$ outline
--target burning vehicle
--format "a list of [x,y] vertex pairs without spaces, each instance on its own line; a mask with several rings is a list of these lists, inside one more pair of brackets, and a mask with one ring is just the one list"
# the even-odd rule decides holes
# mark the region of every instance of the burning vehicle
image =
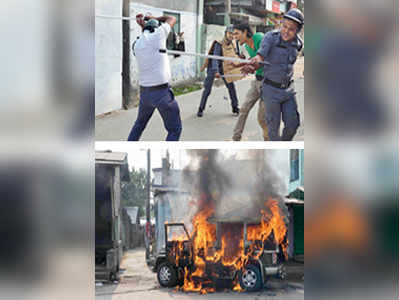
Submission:
[[[186,180],[193,182],[189,198],[186,194],[180,202],[171,192],[164,193],[158,202],[157,217],[158,222],[157,237],[157,252],[146,262],[156,274],[160,285],[164,287],[174,287],[178,290],[205,293],[228,289],[251,292],[260,290],[271,277],[285,278],[283,263],[287,256],[288,243],[287,238],[287,209],[282,198],[272,190],[276,184],[267,183],[273,173],[269,172],[264,176],[266,169],[255,160],[240,162],[239,169],[244,170],[243,166],[248,166],[248,174],[255,170],[253,178],[232,177],[226,174],[235,174],[233,170],[222,169],[216,160],[216,152],[210,151],[200,152],[199,161],[199,168],[191,179],[189,172],[184,175]],[[187,207],[188,211],[170,216],[175,211]],[[163,219],[158,218],[162,211],[168,216]],[[236,161],[227,165],[231,168],[238,165]],[[246,187],[241,188],[240,184]]]
[[127,159],[127,154],[123,153],[107,151],[96,151],[95,182],[95,271],[96,279],[113,281],[118,280],[119,268],[123,253],[122,234],[121,225],[122,219],[122,209],[120,203],[120,196],[121,182],[125,182],[129,180],[129,175]]
[[198,214],[195,219],[194,231],[191,236],[183,223],[165,223],[165,244],[164,251],[160,252],[153,267],[153,271],[157,271],[157,277],[161,287],[177,287],[185,291],[212,292],[218,289],[233,289],[237,291],[259,291],[268,279],[273,276],[283,279],[286,275],[283,267],[286,227],[284,222],[281,218],[277,202],[270,200],[267,204],[271,206],[272,215],[268,215],[263,210],[261,218],[245,219],[228,215],[219,217],[211,216],[207,218],[205,214]]

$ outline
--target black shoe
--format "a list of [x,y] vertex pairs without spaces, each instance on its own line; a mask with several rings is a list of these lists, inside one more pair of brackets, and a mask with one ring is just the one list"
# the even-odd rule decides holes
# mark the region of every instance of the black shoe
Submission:
[[200,109],[197,113],[197,117],[202,117],[203,115],[203,111],[201,110]]
[[240,111],[238,107],[234,107],[232,110],[233,114],[236,116],[240,115],[239,114],[239,110]]

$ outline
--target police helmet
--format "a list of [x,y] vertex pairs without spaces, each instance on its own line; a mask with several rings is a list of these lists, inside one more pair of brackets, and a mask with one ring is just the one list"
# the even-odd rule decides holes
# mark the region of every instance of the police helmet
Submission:
[[299,25],[298,28],[298,32],[301,31],[302,28],[304,24],[304,16],[302,12],[298,9],[295,8],[290,10],[284,15],[285,20],[286,18],[295,22]]
[[149,30],[150,32],[154,32],[155,29],[159,27],[159,23],[158,20],[154,19],[151,19],[147,21],[144,26],[143,30]]

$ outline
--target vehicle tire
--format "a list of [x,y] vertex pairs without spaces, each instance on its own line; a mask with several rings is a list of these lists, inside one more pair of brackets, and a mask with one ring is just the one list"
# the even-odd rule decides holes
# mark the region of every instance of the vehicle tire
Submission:
[[281,280],[285,280],[287,277],[286,269],[285,266],[282,266],[279,271],[278,276]]
[[159,284],[163,287],[173,287],[177,285],[177,274],[176,270],[171,264],[167,262],[164,262],[159,265],[157,272],[157,276]]
[[258,266],[253,265],[249,265],[245,267],[245,269],[239,272],[239,282],[242,289],[249,292],[259,291],[262,287],[263,286],[263,282],[260,270]]

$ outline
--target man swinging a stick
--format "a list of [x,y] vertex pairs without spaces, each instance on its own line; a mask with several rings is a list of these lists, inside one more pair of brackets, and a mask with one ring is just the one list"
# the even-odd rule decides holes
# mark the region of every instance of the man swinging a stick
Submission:
[[142,29],[142,35],[137,39],[133,45],[133,52],[137,60],[139,72],[140,94],[139,112],[137,118],[128,138],[128,141],[138,141],[142,134],[155,109],[159,111],[168,134],[166,138],[167,141],[178,141],[181,135],[182,127],[179,107],[170,86],[171,74],[169,60],[167,56],[158,50],[165,48],[167,39],[172,27],[176,24],[176,19],[172,16],[162,16],[157,18],[150,16],[144,19],[142,14],[136,15],[136,21]]

